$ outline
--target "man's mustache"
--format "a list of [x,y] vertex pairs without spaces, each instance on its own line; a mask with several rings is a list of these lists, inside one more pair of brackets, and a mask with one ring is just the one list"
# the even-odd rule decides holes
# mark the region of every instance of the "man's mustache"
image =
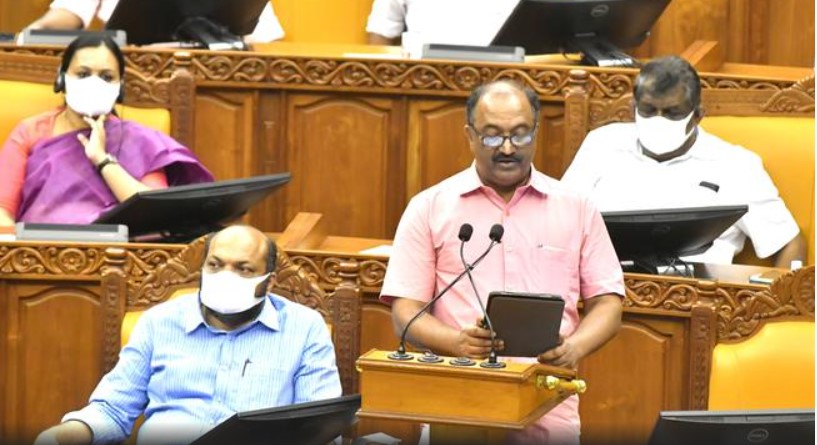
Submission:
[[517,155],[496,155],[492,157],[492,161],[495,162],[520,162],[521,160],[521,156]]

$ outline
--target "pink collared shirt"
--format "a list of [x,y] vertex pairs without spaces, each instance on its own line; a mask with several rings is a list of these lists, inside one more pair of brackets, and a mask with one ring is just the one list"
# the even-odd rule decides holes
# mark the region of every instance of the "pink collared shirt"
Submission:
[[[556,180],[533,170],[528,184],[518,188],[508,204],[491,188],[483,185],[473,166],[422,192],[413,198],[404,212],[397,230],[381,294],[382,301],[390,302],[396,297],[428,301],[462,272],[463,266],[459,256],[460,242],[457,235],[463,222],[474,226],[473,236],[464,249],[466,261],[473,262],[489,245],[489,230],[493,224],[501,223],[505,229],[502,241],[472,272],[480,297],[486,304],[489,292],[498,290],[557,294],[566,301],[560,333],[569,337],[577,328],[579,321],[577,306],[578,300],[611,293],[624,296],[623,273],[600,214],[588,199],[565,188]],[[432,314],[444,323],[457,328],[474,324],[483,315],[470,284],[466,278],[457,283],[434,306]],[[543,440],[579,435],[578,403],[575,396],[554,409],[539,422],[545,432],[536,436]]]

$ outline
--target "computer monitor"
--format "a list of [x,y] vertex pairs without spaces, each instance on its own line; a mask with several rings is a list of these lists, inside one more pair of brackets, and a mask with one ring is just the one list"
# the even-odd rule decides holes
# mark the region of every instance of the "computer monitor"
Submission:
[[141,192],[137,193],[99,217],[94,224],[122,224],[128,226],[130,238],[151,234],[161,235],[163,241],[184,242],[218,229],[225,223],[238,218],[277,188],[290,181],[291,176],[288,172],[278,174],[199,184],[195,184]]
[[671,411],[661,412],[651,436],[648,445],[685,445],[694,444],[707,445],[711,444],[726,445],[776,445],[813,444],[815,440],[814,409],[790,409],[786,410],[741,411]]
[[159,42],[182,41],[189,40],[196,41],[212,50],[244,50],[246,46],[240,36],[252,33],[268,0],[120,0],[106,24],[106,29],[121,29],[126,31],[128,40],[131,44],[141,45]]
[[492,41],[492,45],[523,46],[528,54],[582,52],[584,64],[602,66],[636,66],[637,61],[621,51],[636,48],[646,39],[650,30],[671,0],[521,0]]
[[667,209],[624,211],[602,212],[602,216],[616,252],[620,260],[646,261],[651,263],[660,262],[665,259],[677,259],[678,257],[702,253],[707,250],[718,237],[742,217],[749,210],[747,205],[696,207]]
[[231,417],[195,441],[190,445],[215,445],[230,444],[253,445],[287,444],[310,445],[326,445],[339,436],[355,422],[357,412],[361,405],[361,396],[356,394],[326,400],[297,404],[276,408],[239,413]]

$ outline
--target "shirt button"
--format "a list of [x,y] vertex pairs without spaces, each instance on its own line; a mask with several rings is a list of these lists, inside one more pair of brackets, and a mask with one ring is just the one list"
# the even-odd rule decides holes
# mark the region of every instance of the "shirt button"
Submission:
[[505,249],[505,251],[509,253],[513,252],[513,248],[510,246],[506,246]]
[[506,285],[505,288],[505,290],[511,292],[509,291],[513,291],[513,286],[511,285]]

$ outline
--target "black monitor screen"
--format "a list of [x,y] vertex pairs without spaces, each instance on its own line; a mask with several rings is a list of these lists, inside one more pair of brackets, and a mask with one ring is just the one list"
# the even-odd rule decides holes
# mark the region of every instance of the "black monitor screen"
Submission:
[[492,45],[521,46],[525,48],[527,54],[539,54],[579,51],[575,44],[579,40],[597,40],[609,43],[621,49],[631,49],[641,44],[646,38],[651,28],[671,0],[521,0],[493,40]]
[[601,213],[617,254],[620,260],[631,260],[645,258],[671,258],[702,253],[711,246],[712,242],[736,222],[749,210],[746,205],[732,206],[700,207],[612,212]]
[[278,174],[200,184],[194,184],[163,189],[140,192],[132,196],[98,218],[94,223],[99,224],[122,224],[128,226],[129,236],[134,237],[147,234],[162,233],[181,235],[191,239],[215,229],[223,222],[228,222],[239,217],[277,188],[289,181],[291,177],[289,173]]
[[227,28],[232,33],[238,35],[252,34],[259,17],[269,0],[120,0],[106,25],[107,29],[121,29],[127,32],[128,43],[139,45],[180,40],[176,33],[179,27],[189,18],[202,17]]
[[274,444],[287,445],[326,445],[339,436],[354,423],[361,404],[361,398],[358,394],[320,401],[298,404],[263,410],[239,413],[230,418],[191,444],[192,445],[215,445],[230,444],[253,445],[270,445]]
[[795,410],[733,411],[689,411],[661,412],[651,436],[648,445],[688,445],[692,444],[707,445],[711,444],[724,445],[780,445],[813,444],[815,440],[814,409],[809,409]]

